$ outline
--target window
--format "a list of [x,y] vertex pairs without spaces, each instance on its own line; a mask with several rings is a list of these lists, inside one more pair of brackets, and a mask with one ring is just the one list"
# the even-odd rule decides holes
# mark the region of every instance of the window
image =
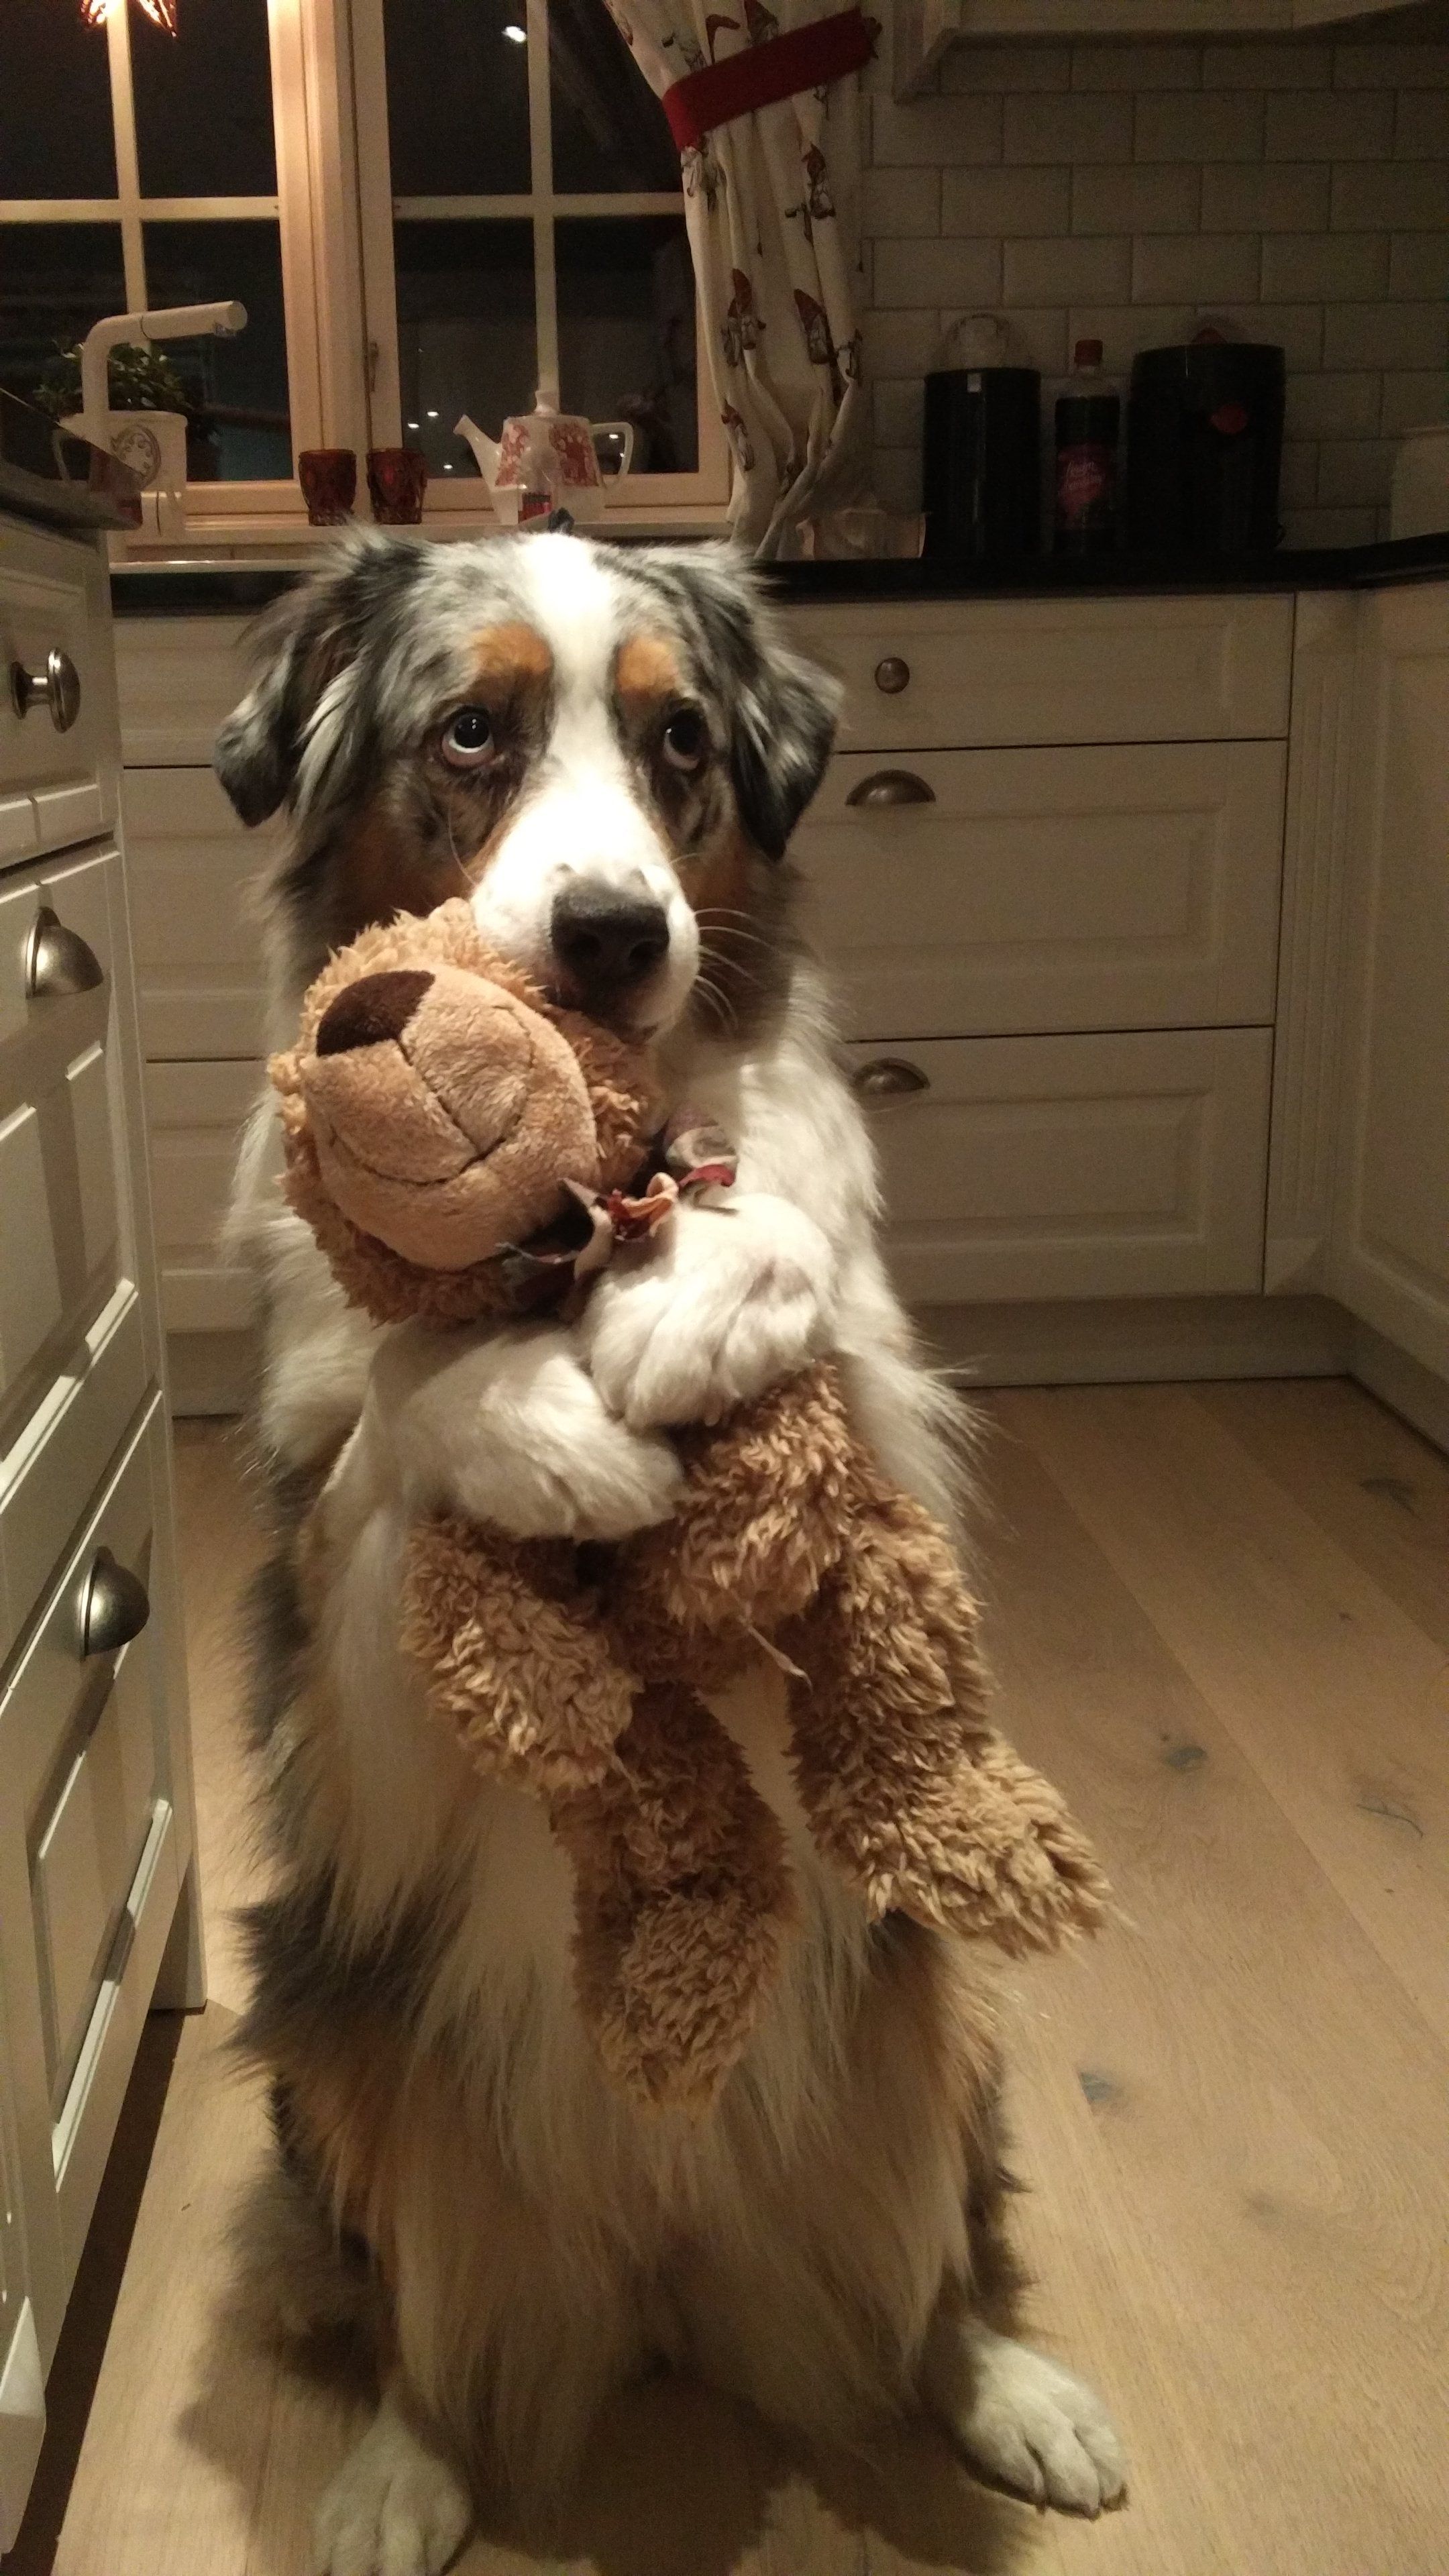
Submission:
[[[676,153],[663,114],[598,0],[353,0],[367,330],[374,357],[372,416],[377,442],[419,445],[430,461],[430,509],[478,509],[477,466],[453,425],[464,411],[495,437],[506,414],[531,407],[537,386],[556,387],[563,408],[635,428],[630,502],[724,501],[728,467],[712,404],[699,401],[705,377]],[[606,473],[619,444],[600,445]]]
[[[474,459],[453,425],[465,409],[490,432],[553,383],[565,408],[635,428],[632,506],[720,505],[728,493],[728,455],[707,389],[676,153],[663,115],[599,0],[178,0],[176,35],[155,26],[135,0],[113,0],[102,26],[85,24],[79,0],[0,0],[0,384],[31,395],[56,357],[104,314],[239,296],[250,319],[239,337],[166,344],[188,407],[188,522],[214,537],[234,522],[284,528],[303,514],[292,460],[302,446],[416,443],[430,460],[429,517],[486,510]],[[599,443],[606,473],[620,446]]]
[[248,329],[236,339],[168,343],[166,353],[186,392],[189,482],[233,485],[231,507],[276,501],[263,487],[292,482],[294,441],[305,444],[311,420],[293,421],[294,393],[310,391],[317,369],[294,361],[316,324],[309,309],[287,309],[273,105],[273,54],[267,0],[182,0],[175,37],[134,8],[116,5],[102,26],[85,25],[73,0],[4,0],[5,79],[0,94],[0,381],[21,394],[33,394],[61,346],[72,344],[103,314],[239,296],[248,309]]

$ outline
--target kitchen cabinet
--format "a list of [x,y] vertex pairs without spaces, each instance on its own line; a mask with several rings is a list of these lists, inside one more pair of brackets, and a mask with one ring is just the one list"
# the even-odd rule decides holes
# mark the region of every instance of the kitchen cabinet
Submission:
[[105,563],[96,542],[0,517],[0,1293],[0,2069],[0,2548],[15,2537],[44,2431],[45,2386],[146,2013],[161,1992],[171,2004],[203,1999],[194,1881],[194,1811],[139,1040],[124,862],[118,838],[119,735]]
[[1440,1376],[1449,1378],[1449,582],[1371,595],[1362,604],[1355,665],[1352,782],[1343,954],[1345,969],[1339,1156],[1328,1260],[1328,1284],[1349,1309]]
[[1356,27],[1401,14],[1410,0],[903,0],[895,23],[894,88],[900,100],[919,96],[933,84],[943,58],[957,46],[971,41],[1171,37],[1180,40],[1277,38],[1317,30],[1352,35]]

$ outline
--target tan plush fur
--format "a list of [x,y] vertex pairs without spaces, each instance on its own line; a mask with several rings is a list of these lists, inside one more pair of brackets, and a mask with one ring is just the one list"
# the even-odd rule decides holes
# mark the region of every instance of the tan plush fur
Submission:
[[[779,1975],[795,1907],[783,1836],[733,1741],[702,1699],[767,1649],[788,1671],[791,1770],[817,1849],[863,1897],[873,1919],[896,1913],[1023,1953],[1099,1923],[1106,1891],[1094,1857],[1057,1794],[989,1727],[976,1614],[945,1535],[921,1505],[883,1480],[851,1430],[836,1369],[821,1363],[742,1408],[723,1426],[678,1435],[687,1486],[671,1520],[609,1550],[523,1540],[441,1515],[414,1530],[403,1575],[403,1645],[425,1673],[431,1703],[478,1769],[538,1795],[575,1874],[577,2001],[608,2072],[637,2099],[701,2111],[717,2098]],[[653,1087],[641,1052],[558,1009],[488,954],[462,904],[365,934],[330,965],[306,998],[301,1045],[273,1065],[288,1130],[288,1195],[312,1224],[343,1285],[375,1315],[459,1322],[499,1302],[492,1256],[512,1231],[488,1161],[506,1132],[532,1222],[581,1150],[555,1051],[566,1040],[594,1115],[597,1176],[606,1189],[633,1179],[646,1145]],[[316,1131],[345,1132],[365,1172],[376,1168],[368,1127],[446,1139],[439,1103],[480,1160],[479,1228],[463,1265],[446,1269],[427,1255],[458,1250],[456,1189],[434,1238],[410,1207],[406,1252],[340,1212],[328,1189],[338,1167]],[[547,1027],[533,1062],[539,1096],[518,1087],[517,1022],[500,995]],[[444,1027],[418,1033],[438,969],[445,975]],[[489,1046],[507,1031],[500,1090],[488,1105]],[[326,1014],[344,1012],[357,997],[341,1048],[327,1052]],[[451,1150],[424,1165],[455,1185],[464,1167]],[[376,1223],[389,1224],[393,1199],[364,1193]]]

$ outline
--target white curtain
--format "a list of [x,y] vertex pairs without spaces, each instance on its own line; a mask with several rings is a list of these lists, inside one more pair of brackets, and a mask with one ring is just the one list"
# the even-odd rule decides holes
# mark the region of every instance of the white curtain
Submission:
[[[852,73],[720,125],[681,155],[687,226],[701,302],[714,390],[737,468],[730,516],[739,538],[762,555],[773,555],[787,526],[859,498],[868,476],[869,438],[858,319],[861,171],[859,75]],[[778,0],[774,10],[747,0],[605,0],[638,65],[659,96],[690,73],[834,13],[841,0]]]

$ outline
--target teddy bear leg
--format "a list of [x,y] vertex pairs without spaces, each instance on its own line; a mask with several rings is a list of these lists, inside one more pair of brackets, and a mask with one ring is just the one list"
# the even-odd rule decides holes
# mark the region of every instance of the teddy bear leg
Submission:
[[551,1820],[576,1873],[575,1971],[579,2005],[608,2073],[628,2094],[653,2106],[706,2111],[744,2049],[777,1971],[795,1908],[784,1837],[731,1737],[692,1691],[664,1684],[642,1692],[607,1777],[590,1789],[550,1801]]
[[402,1580],[401,1635],[404,1649],[422,1666],[432,1707],[452,1726],[477,1767],[542,1795],[582,1787],[606,1773],[615,1742],[631,1722],[637,1684],[613,1652],[590,1595],[577,1582],[572,1549],[564,1542],[510,1539],[501,1533],[442,1514],[419,1523],[409,1538]]

